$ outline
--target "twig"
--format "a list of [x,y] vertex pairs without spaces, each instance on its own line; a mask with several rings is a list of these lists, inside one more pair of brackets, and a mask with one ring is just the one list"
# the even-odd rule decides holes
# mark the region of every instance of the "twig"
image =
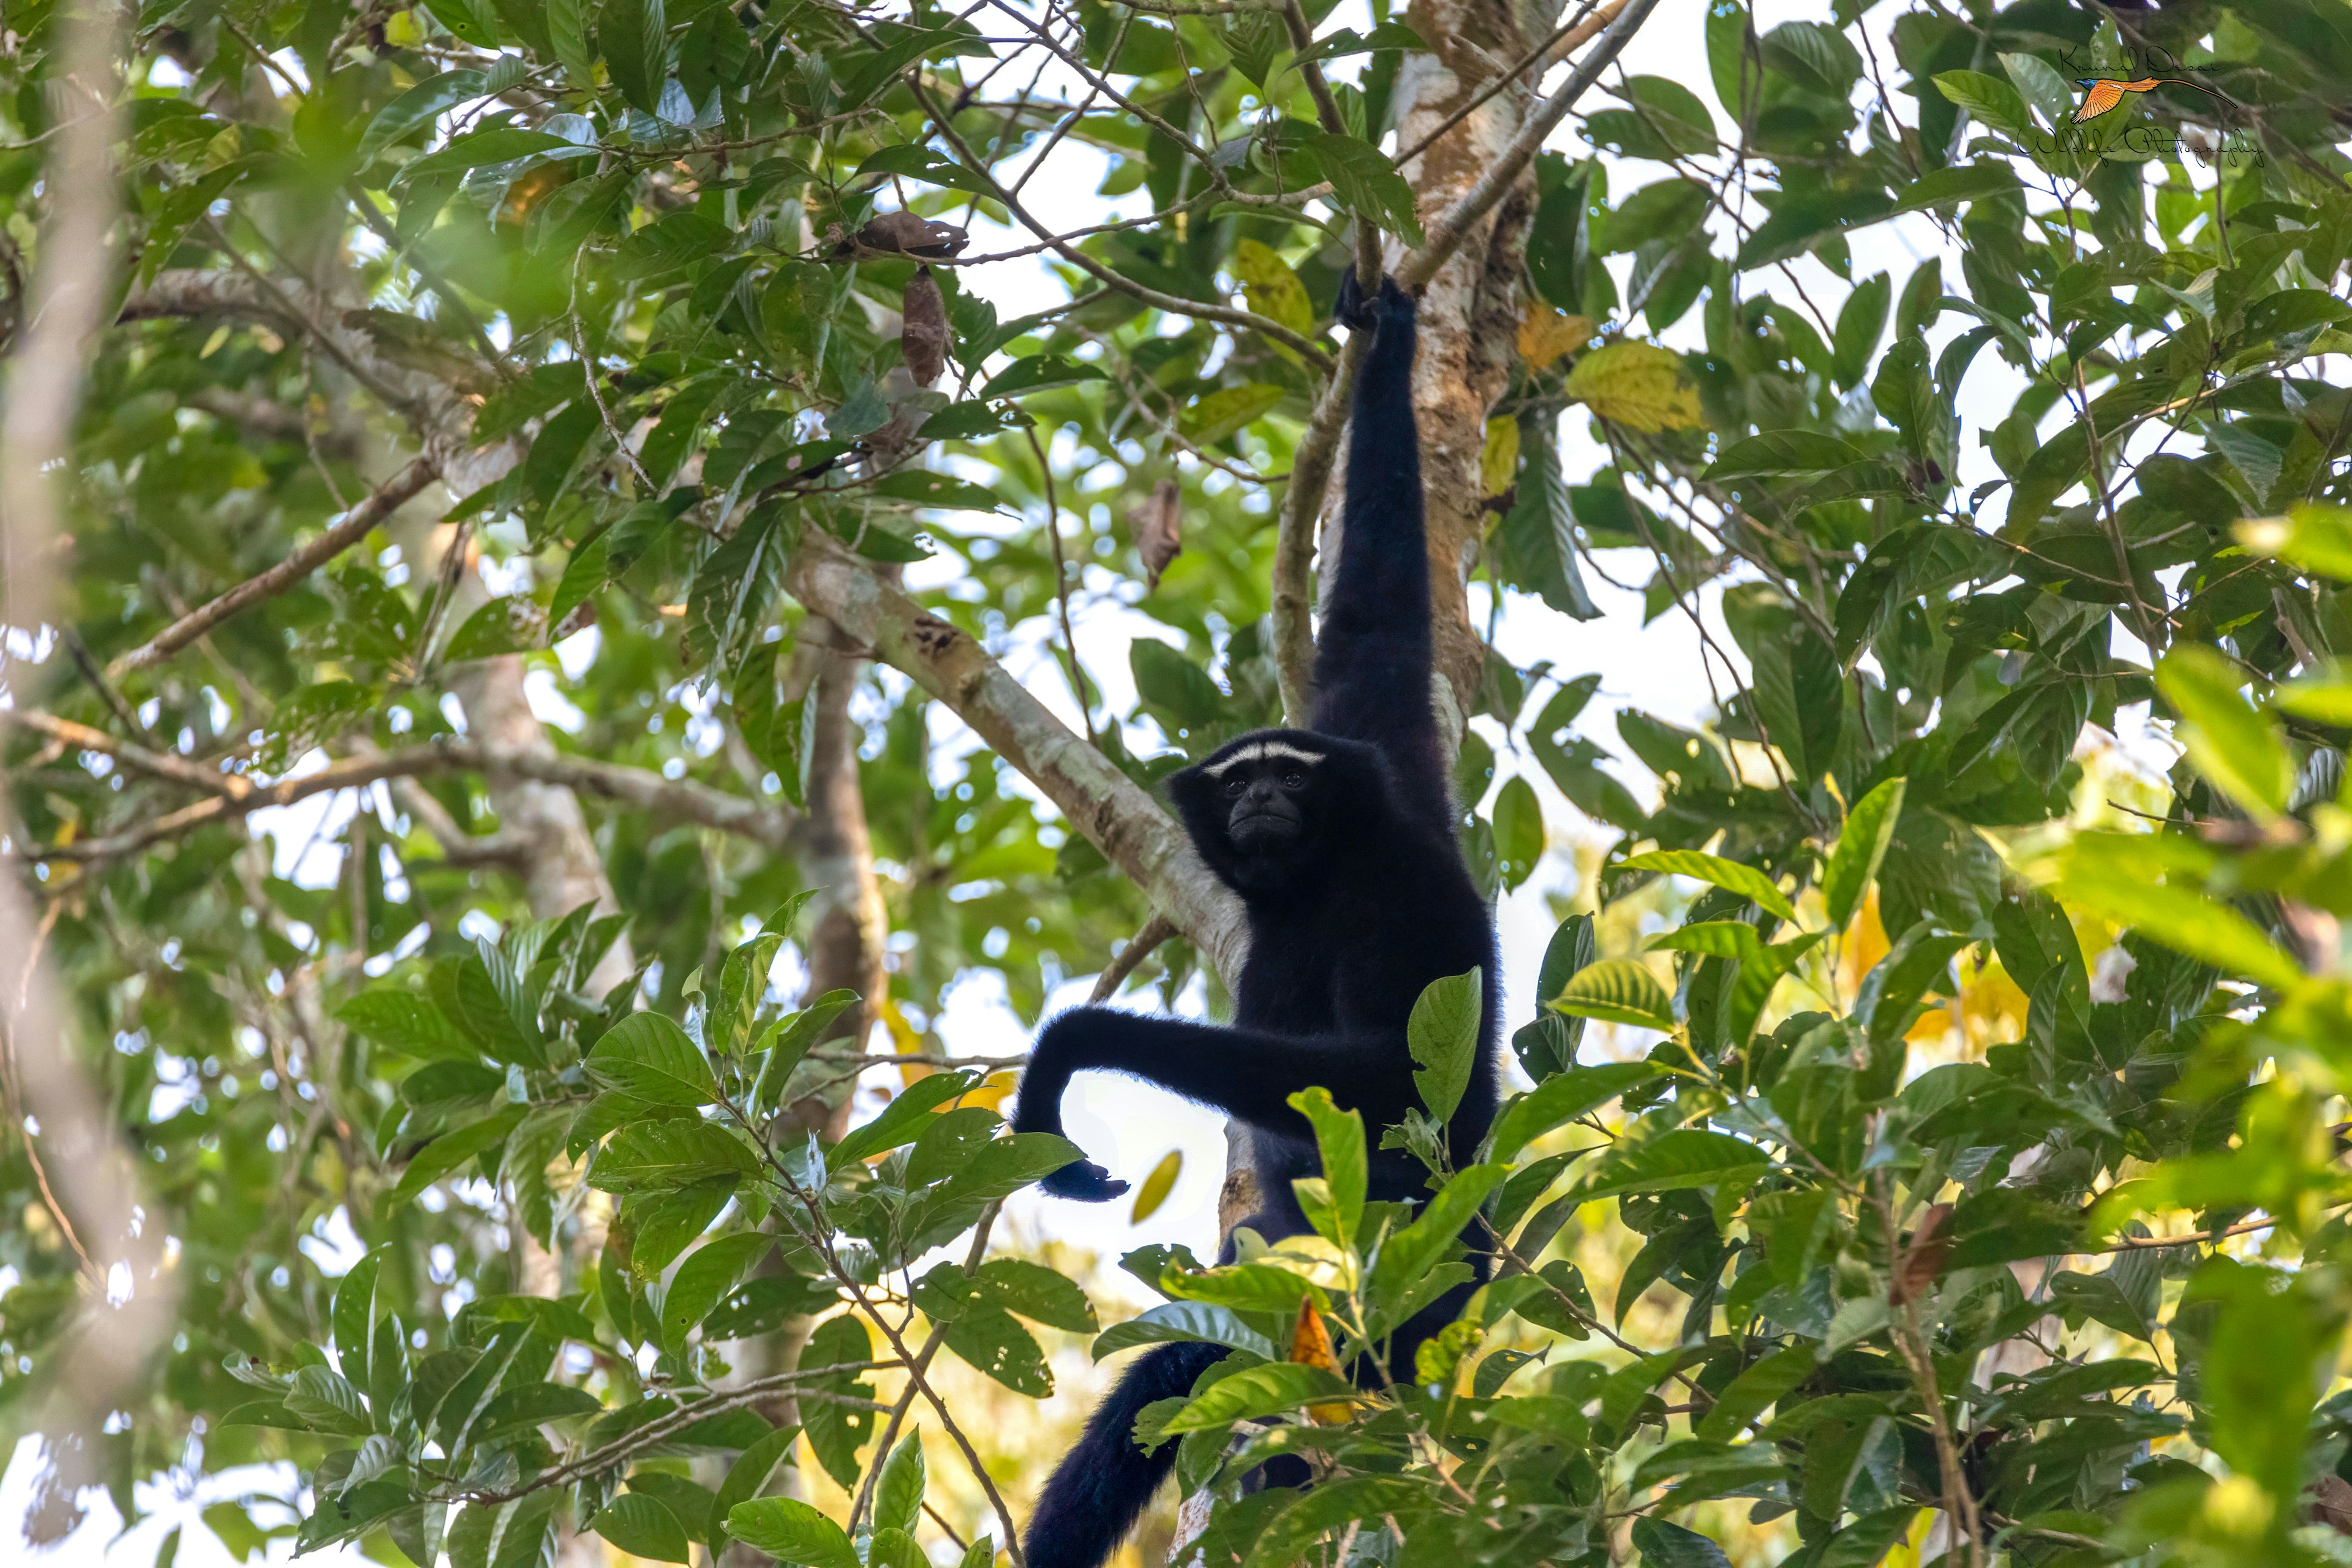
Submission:
[[1147,956],[1177,933],[1173,924],[1156,911],[1146,923],[1105,967],[1089,996],[1089,1004],[1098,1005],[1110,999]]
[[1409,148],[1399,151],[1391,160],[1398,169],[1427,151],[1434,142],[1499,93],[1533,66],[1547,71],[1557,57],[1581,46],[1622,12],[1627,0],[1611,0],[1596,14],[1589,3],[1572,18],[1559,26],[1541,43],[1488,83],[1486,87]]
[[992,193],[1021,223],[1050,246],[1056,254],[1096,278],[1099,281],[1156,309],[1176,314],[1255,331],[1297,352],[1318,374],[1328,376],[1334,368],[1328,353],[1307,338],[1274,321],[1248,310],[1178,297],[1132,281],[1056,236],[1008,192],[955,130],[947,110],[922,83],[919,74],[911,71],[905,77],[915,97],[966,167],[988,181]]
[[[499,747],[446,737],[397,752],[347,758],[310,773],[260,784],[240,774],[213,773],[182,759],[164,757],[81,726],[74,726],[76,742],[117,757],[125,763],[211,791],[214,796],[109,837],[28,850],[21,858],[43,862],[109,860],[216,821],[239,817],[258,810],[372,783],[450,771],[506,774],[604,796],[642,809],[667,811],[702,826],[732,833],[776,849],[788,848],[794,814],[779,807],[751,802],[691,781],[667,779],[651,771],[573,757],[545,750]],[[35,728],[68,722],[25,710],[0,711],[0,721]]]
[[286,592],[328,561],[350,548],[433,481],[438,470],[430,459],[420,456],[316,538],[297,549],[287,560],[254,576],[178,619],[147,643],[114,658],[106,668],[109,679],[116,679],[164,660],[214,627],[263,600]]
[[1055,593],[1061,623],[1066,671],[1088,744],[1099,745],[1091,715],[1092,697],[1079,660],[1069,603],[1068,575],[1059,525],[1059,510],[1056,486],[1046,448],[1038,439],[1034,424],[1024,423],[1022,430],[1039,464],[1048,513],[1045,527],[1055,579]]
[[[1355,220],[1354,248],[1358,283],[1368,298],[1376,291],[1382,271],[1382,244],[1380,229],[1359,216]],[[1317,109],[1318,118],[1327,133],[1347,136],[1349,129],[1318,60],[1303,59],[1297,68]],[[1296,57],[1304,57],[1314,42],[1312,31],[1298,0],[1284,0],[1282,14]]]
[[1426,227],[1427,241],[1398,268],[1399,283],[1407,289],[1418,289],[1428,282],[1517,180],[1547,138],[1615,58],[1655,7],[1659,0],[1630,0],[1560,89],[1527,117],[1510,144],[1491,162],[1475,184]]

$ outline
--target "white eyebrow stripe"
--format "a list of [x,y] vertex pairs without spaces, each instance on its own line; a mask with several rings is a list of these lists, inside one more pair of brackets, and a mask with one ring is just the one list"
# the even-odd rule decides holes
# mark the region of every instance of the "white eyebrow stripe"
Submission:
[[1219,777],[1238,764],[1278,758],[1312,765],[1324,761],[1324,754],[1307,751],[1281,741],[1266,741],[1251,743],[1221,762],[1205,766],[1202,771],[1211,777]]

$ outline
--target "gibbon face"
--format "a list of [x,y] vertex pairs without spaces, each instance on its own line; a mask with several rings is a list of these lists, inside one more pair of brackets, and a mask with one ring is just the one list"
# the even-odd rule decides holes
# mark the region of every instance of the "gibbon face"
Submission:
[[1279,857],[1297,847],[1306,835],[1310,793],[1324,755],[1284,742],[1268,740],[1245,746],[1229,757],[1204,766],[1202,772],[1213,782],[1226,811],[1226,837],[1239,854],[1245,857]]

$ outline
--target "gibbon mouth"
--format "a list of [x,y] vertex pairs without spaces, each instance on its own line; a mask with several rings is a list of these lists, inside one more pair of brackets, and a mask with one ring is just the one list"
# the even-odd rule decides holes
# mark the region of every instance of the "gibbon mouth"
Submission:
[[1279,847],[1299,837],[1302,826],[1295,815],[1272,810],[1236,815],[1229,824],[1229,833],[1238,846],[1246,848]]

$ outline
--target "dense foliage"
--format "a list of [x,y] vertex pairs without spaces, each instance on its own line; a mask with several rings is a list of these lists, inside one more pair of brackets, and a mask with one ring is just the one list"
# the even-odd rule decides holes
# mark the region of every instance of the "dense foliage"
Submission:
[[[121,1297],[11,1074],[0,1174],[0,1407],[110,1479],[289,1459],[305,1480],[299,1540],[434,1567],[520,1568],[585,1532],[656,1561],[754,1552],[815,1568],[993,1562],[1034,1479],[957,1421],[953,1363],[1032,1398],[1052,1387],[1039,1333],[1100,1328],[1078,1284],[990,1242],[997,1205],[1074,1151],[1002,1131],[1003,1064],[957,1068],[934,1024],[955,981],[991,971],[1024,1020],[1151,920],[1155,1002],[1219,996],[1216,907],[1146,792],[1170,767],[1297,704],[1300,586],[1350,359],[1323,312],[1364,237],[1426,289],[1433,528],[1481,596],[1443,585],[1467,847],[1499,895],[1577,837],[1607,846],[1542,963],[1540,1017],[1512,1020],[1527,1087],[1477,1151],[1303,1100],[1325,1147],[1318,1231],[1218,1269],[1155,1247],[1126,1268],[1166,1300],[1093,1347],[1206,1338],[1235,1351],[1141,1436],[1177,1443],[1209,1562],[1915,1564],[2352,1562],[2352,1405],[2337,1374],[2352,1285],[2340,1124],[2352,1026],[2352,666],[2348,258],[2352,5],[1838,0],[1829,23],[1669,3],[1642,26],[1686,39],[1687,79],[1608,70],[1496,206],[1448,224],[1530,115],[1553,42],[1606,53],[1648,7],[1202,5],[856,8],[810,2],[157,0],[121,18],[118,319],[91,346],[54,626],[8,634],[10,829],[84,1064],[142,1173],[177,1328],[119,1416],[47,1400]],[[1685,616],[1719,691],[1703,730],[1628,708],[1596,741],[1598,673],[1509,663],[1471,606],[1597,616],[1586,582],[1633,565],[1652,617]],[[49,142],[108,98],[52,71],[59,8],[37,0],[0,18],[0,326],[18,346],[53,208]],[[1353,1356],[1463,1274],[1456,1232],[1476,1220],[1500,1268],[1404,1387],[1351,1384]],[[1414,1026],[1433,1114],[1457,1097],[1476,986],[1434,988]],[[1071,643],[1071,600],[1148,620],[1119,712]],[[1394,1137],[1433,1168],[1422,1217],[1363,1201],[1364,1149]],[[2136,777],[2106,740],[2146,712],[2179,744],[2168,778]],[[1042,644],[1073,733],[994,662]],[[1269,1452],[1309,1455],[1317,1486],[1249,1492],[1240,1478]],[[869,1042],[898,1068],[878,1115],[847,1114]],[[1045,268],[1063,302],[1000,311],[992,279]],[[1139,216],[1063,233],[1076,179]],[[1929,256],[1906,277],[1854,265],[1895,232]],[[307,846],[250,816],[333,799]],[[231,1501],[207,1519],[241,1552],[266,1529]],[[2088,119],[2082,79],[2131,82]]]

